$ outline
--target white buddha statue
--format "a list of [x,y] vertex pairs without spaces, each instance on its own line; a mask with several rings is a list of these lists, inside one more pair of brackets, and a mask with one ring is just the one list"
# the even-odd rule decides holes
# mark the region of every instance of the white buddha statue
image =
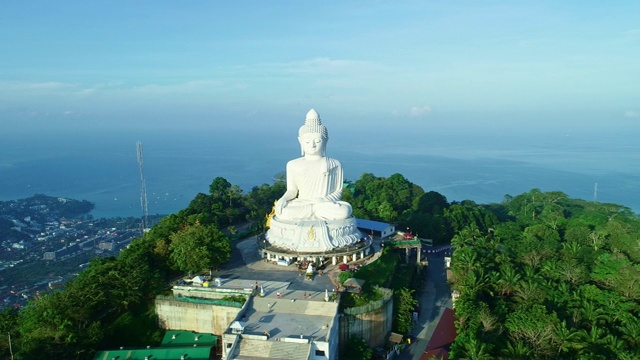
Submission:
[[358,229],[351,205],[341,200],[343,184],[343,170],[339,161],[326,157],[325,153],[328,134],[326,127],[322,125],[318,113],[312,109],[306,115],[305,123],[299,130],[299,141],[302,152],[302,157],[289,161],[286,166],[286,192],[276,201],[273,211],[268,217],[266,238],[272,246],[297,253],[322,253],[338,248],[355,244],[363,237]]
[[303,156],[288,162],[286,166],[286,179],[287,189],[283,196],[275,203],[275,219],[290,220],[310,220],[314,219],[329,220],[336,220],[345,219],[351,216],[352,208],[347,202],[340,201],[343,185],[343,170],[339,161],[325,156],[326,144],[328,140],[328,133],[326,127],[321,123],[318,113],[312,109],[306,115],[305,123],[299,130],[299,141]]

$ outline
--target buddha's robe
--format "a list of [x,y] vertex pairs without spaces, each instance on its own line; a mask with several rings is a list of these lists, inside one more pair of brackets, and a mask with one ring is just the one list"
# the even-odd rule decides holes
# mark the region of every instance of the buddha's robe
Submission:
[[350,204],[340,201],[343,185],[343,171],[339,160],[323,157],[318,159],[310,160],[303,157],[289,161],[286,168],[287,190],[283,198],[288,200],[280,213],[276,213],[276,217],[280,219],[317,219],[330,220],[345,219],[350,216],[352,210]]

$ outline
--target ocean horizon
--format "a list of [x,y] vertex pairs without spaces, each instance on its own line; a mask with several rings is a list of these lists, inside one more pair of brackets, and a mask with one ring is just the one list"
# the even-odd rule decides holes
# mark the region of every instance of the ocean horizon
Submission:
[[[0,136],[0,201],[30,197],[36,193],[91,201],[97,205],[92,213],[96,217],[141,217],[140,191],[141,185],[135,142],[142,141],[144,150],[144,170],[147,192],[149,214],[171,214],[185,208],[198,192],[208,193],[209,184],[219,175],[248,192],[254,186],[273,183],[275,175],[284,171],[286,162],[301,155],[295,131],[241,133],[237,132],[159,131],[148,132],[109,132],[85,134],[23,134],[19,136]],[[364,172],[386,177],[398,172],[427,191],[438,191],[450,201],[472,200],[480,204],[501,202],[506,194],[515,196],[535,188],[545,191],[561,191],[574,198],[622,205],[630,208],[636,213],[640,213],[640,185],[638,167],[640,160],[640,144],[623,134],[556,134],[552,136],[480,136],[471,132],[465,134],[440,132],[406,134],[402,131],[377,132],[360,129],[355,135],[342,130],[330,134],[327,155],[341,161],[345,170],[345,179],[356,181]]]

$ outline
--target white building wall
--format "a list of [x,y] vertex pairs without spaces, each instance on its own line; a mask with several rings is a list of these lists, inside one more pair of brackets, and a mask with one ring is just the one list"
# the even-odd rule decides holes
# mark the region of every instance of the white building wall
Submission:
[[[310,360],[325,360],[330,359],[329,354],[330,356],[330,352],[329,343],[325,342],[322,342],[314,341],[311,347],[311,351],[309,357]],[[318,350],[319,351],[323,352],[324,355],[317,355]]]

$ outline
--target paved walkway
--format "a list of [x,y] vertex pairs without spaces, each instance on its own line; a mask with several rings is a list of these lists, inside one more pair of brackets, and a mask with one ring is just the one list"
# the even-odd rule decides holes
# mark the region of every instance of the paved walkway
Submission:
[[213,273],[213,277],[219,277],[223,279],[247,279],[259,283],[268,281],[289,282],[289,290],[318,291],[332,290],[336,287],[331,280],[334,272],[339,271],[333,267],[329,267],[325,270],[323,275],[316,274],[312,279],[307,279],[304,272],[300,275],[297,268],[293,265],[286,266],[278,265],[266,261],[260,257],[257,246],[256,237],[251,238],[234,242],[230,261],[223,268],[218,271]]
[[[289,271],[297,273],[298,269],[293,265],[285,266],[277,265],[272,262],[262,259],[257,248],[257,241],[255,237],[247,239],[234,243],[235,247],[232,256],[231,265],[226,268],[234,268],[240,266],[244,266],[249,269],[257,271]],[[325,269],[322,276],[316,274],[315,279],[322,277],[327,277],[332,285],[329,291],[338,287],[338,276],[341,272],[337,265],[332,265],[328,264]],[[363,266],[369,264],[378,259],[381,253],[381,241],[378,239],[373,241],[373,247],[374,255],[362,260],[355,261]]]

